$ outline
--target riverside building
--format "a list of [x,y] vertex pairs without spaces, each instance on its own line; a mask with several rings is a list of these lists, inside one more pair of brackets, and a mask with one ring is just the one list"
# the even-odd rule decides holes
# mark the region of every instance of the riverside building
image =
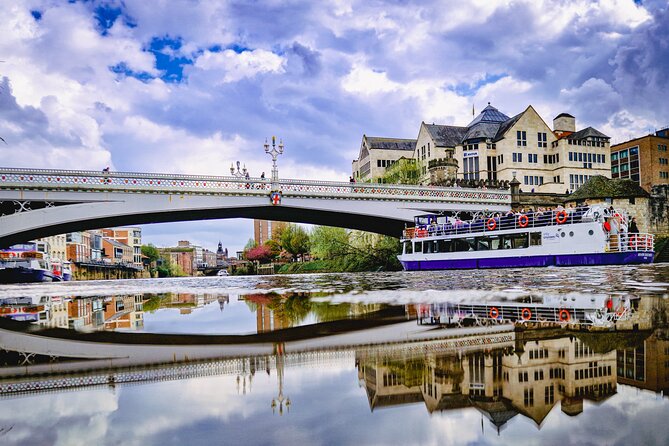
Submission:
[[629,179],[637,183],[649,193],[653,185],[669,184],[669,153],[667,149],[669,145],[669,127],[648,135],[636,138],[611,146],[611,178]]

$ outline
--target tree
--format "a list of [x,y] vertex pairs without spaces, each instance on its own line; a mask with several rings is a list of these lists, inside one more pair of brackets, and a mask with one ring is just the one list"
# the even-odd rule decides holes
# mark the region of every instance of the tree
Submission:
[[346,229],[326,226],[316,226],[309,236],[310,246],[310,253],[316,258],[328,260],[338,258],[346,255],[350,252],[349,237],[349,233]]
[[291,255],[293,259],[297,259],[299,256],[309,252],[309,235],[306,230],[299,226],[294,224],[289,224],[281,235],[281,244],[284,250],[286,250]]
[[273,257],[271,248],[266,245],[261,245],[254,248],[249,249],[246,253],[246,259],[252,261],[257,261],[261,263],[264,263],[268,261]]
[[420,176],[420,167],[414,158],[409,159],[402,157],[386,170],[382,178],[383,183],[396,184],[402,184],[417,185],[419,182]]
[[150,244],[148,245],[142,245],[141,248],[141,253],[146,257],[147,257],[150,263],[156,262],[160,257],[160,253],[154,245]]

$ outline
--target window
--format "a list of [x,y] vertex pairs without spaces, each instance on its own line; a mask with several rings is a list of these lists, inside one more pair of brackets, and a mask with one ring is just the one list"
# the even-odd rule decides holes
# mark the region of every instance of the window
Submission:
[[658,144],[658,151],[665,152],[667,152],[667,145],[665,144]]
[[[537,163],[538,161],[538,155],[536,154],[528,154],[528,162],[531,163]],[[522,154],[518,154],[521,155],[522,157]]]
[[528,389],[524,389],[524,405],[527,407],[532,407],[534,403],[534,392],[532,388]]
[[512,154],[513,160],[512,158],[513,162],[518,162],[518,163],[522,162],[522,153],[514,153]]
[[527,146],[527,144],[526,131],[517,131],[517,146],[519,147],[523,146]]
[[669,159],[665,158],[659,158],[659,162],[661,165],[665,165],[669,164]]
[[538,143],[538,147],[541,148],[546,148],[547,146],[547,135],[548,134],[539,132],[537,135]]
[[428,143],[427,146],[427,156],[429,159],[430,155],[430,143]]
[[545,404],[553,404],[554,402],[554,387],[555,386],[551,385],[545,387]]
[[479,156],[469,156],[471,157],[464,158],[463,162],[464,166],[464,179],[471,180],[479,180]]
[[629,157],[628,156],[628,150],[623,150],[619,152],[619,157],[620,159]]
[[660,174],[660,178],[663,179],[668,179],[669,177],[669,172],[665,172],[661,171],[658,173]]
[[498,164],[503,164],[503,154],[499,154],[497,158],[498,158]]
[[618,159],[619,153],[617,152],[615,152],[611,154],[611,161],[617,161]]

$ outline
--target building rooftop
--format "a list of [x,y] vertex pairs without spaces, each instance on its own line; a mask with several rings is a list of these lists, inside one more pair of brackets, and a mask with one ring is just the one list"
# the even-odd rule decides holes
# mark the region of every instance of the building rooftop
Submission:
[[567,198],[567,201],[575,201],[596,198],[622,198],[647,197],[650,195],[635,182],[627,179],[612,179],[599,175],[592,177],[582,186]]
[[569,136],[569,139],[578,140],[583,139],[589,137],[594,137],[610,139],[608,136],[595,129],[592,127],[589,127],[573,133]]
[[402,150],[412,151],[415,149],[417,140],[413,139],[390,138],[382,137],[376,137],[364,136],[365,141],[366,139],[366,144],[369,149],[379,149]]
[[454,147],[462,142],[464,136],[467,131],[466,127],[430,124],[424,124],[430,135],[435,142],[436,145],[442,147]]
[[488,104],[473,121],[469,123],[467,127],[471,127],[476,124],[480,122],[496,123],[500,123],[505,121],[509,119],[509,117],[488,103]]

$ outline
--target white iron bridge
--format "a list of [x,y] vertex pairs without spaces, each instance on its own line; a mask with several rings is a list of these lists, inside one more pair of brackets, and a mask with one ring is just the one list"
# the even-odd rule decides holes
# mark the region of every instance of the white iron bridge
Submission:
[[315,224],[356,229],[399,237],[406,223],[411,223],[416,215],[427,213],[446,213],[509,210],[511,199],[509,190],[338,182],[281,179],[274,181],[270,179],[168,174],[0,168],[0,247],[40,237],[93,228],[167,222],[233,218],[250,218]]

